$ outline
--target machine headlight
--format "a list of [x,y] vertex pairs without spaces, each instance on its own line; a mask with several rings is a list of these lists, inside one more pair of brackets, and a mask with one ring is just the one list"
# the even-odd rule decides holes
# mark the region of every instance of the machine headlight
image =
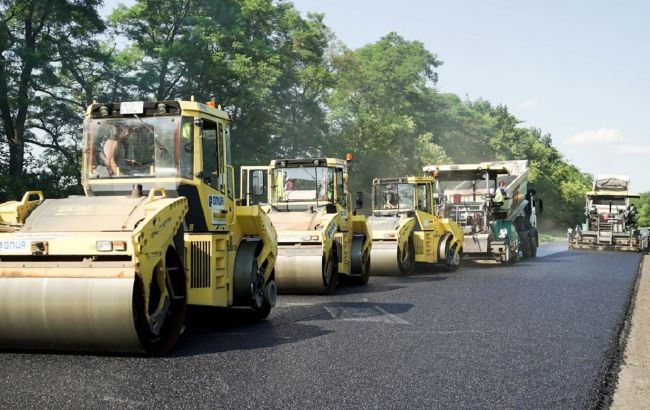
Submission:
[[112,251],[112,242],[110,241],[97,241],[96,243],[96,247],[97,251],[103,252],[107,252]]
[[301,237],[302,241],[319,241],[320,238],[319,235],[315,235],[305,234]]
[[503,228],[501,229],[500,229],[498,237],[500,238],[498,239],[504,239],[508,237],[508,230],[504,228]]
[[122,241],[96,241],[96,250],[100,252],[109,252],[114,250],[117,251],[126,251],[127,247],[126,242]]
[[392,239],[396,238],[396,234],[394,233],[386,233],[385,236],[387,238]]

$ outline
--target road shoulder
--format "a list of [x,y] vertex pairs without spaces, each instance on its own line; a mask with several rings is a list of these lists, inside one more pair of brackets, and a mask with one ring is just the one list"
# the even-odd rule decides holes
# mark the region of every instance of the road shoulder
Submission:
[[632,315],[630,330],[624,354],[624,362],[619,373],[617,386],[614,394],[612,406],[613,409],[633,409],[646,408],[650,400],[650,257],[645,256],[643,264]]

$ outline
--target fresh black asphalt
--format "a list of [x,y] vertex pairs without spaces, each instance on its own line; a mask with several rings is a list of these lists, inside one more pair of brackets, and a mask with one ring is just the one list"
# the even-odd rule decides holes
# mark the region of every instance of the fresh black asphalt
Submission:
[[634,287],[640,259],[640,254],[564,251],[565,244],[550,244],[540,248],[540,257],[511,266],[466,264],[456,272],[422,272],[410,277],[373,277],[366,287],[341,287],[334,296],[281,296],[268,321],[251,323],[244,314],[223,320],[223,312],[204,310],[192,311],[194,315],[176,349],[164,358],[17,352],[0,352],[0,408],[355,408],[581,408],[593,405],[607,364]]

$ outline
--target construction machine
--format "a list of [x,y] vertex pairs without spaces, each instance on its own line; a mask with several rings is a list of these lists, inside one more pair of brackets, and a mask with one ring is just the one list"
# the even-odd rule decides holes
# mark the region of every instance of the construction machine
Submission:
[[568,235],[569,249],[578,249],[614,250],[631,251],[643,251],[647,249],[647,235],[643,234],[637,225],[637,209],[629,200],[640,196],[629,192],[629,177],[616,175],[601,175],[594,179],[592,190],[586,193],[586,201],[585,210],[586,222],[569,230]]
[[27,192],[21,200],[0,204],[0,347],[129,352],[162,354],[171,348],[182,331],[187,307],[193,305],[227,308],[240,307],[251,310],[258,318],[266,318],[275,302],[274,264],[277,254],[276,234],[269,219],[259,206],[236,206],[234,198],[234,171],[230,163],[229,115],[220,109],[192,101],[155,101],[149,102],[94,103],[88,107],[85,118],[82,177],[85,196],[46,200],[41,192]]
[[349,190],[349,172],[351,156],[344,160],[329,158],[289,159],[272,160],[269,166],[245,166],[241,168],[241,196],[245,203],[260,203],[267,212],[278,234],[278,255],[275,268],[275,278],[279,293],[330,293],[334,291],[338,279],[364,284],[368,282],[372,238],[370,228],[364,215],[356,215],[356,209],[363,206],[363,194],[357,193],[354,205]]
[[463,254],[469,258],[478,259],[493,259],[502,263],[513,263],[518,259],[520,254],[524,257],[536,257],[538,243],[537,216],[543,209],[542,201],[535,198],[536,191],[528,186],[528,168],[526,160],[485,162],[473,164],[434,165],[425,167],[424,171],[435,176],[438,187],[438,205],[440,214],[452,219],[462,228],[464,235]]
[[398,178],[377,178],[373,180],[372,193],[372,216],[368,218],[373,234],[372,250],[371,255],[373,261],[371,275],[383,275],[410,274],[414,270],[416,263],[443,264],[450,270],[455,270],[461,264],[463,240],[463,233],[459,226],[451,219],[438,217],[436,213],[436,203],[434,198],[435,180],[432,176],[415,177],[415,176]]

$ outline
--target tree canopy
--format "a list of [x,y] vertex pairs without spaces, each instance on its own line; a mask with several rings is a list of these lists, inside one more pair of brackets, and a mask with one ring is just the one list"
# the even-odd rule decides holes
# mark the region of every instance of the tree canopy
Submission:
[[355,51],[340,43],[318,14],[301,15],[290,2],[267,0],[138,0],[131,6],[117,6],[104,22],[97,13],[101,0],[0,0],[0,147],[0,200],[14,199],[27,189],[43,189],[49,197],[79,192],[81,135],[84,108],[92,101],[189,98],[214,101],[233,113],[233,150],[235,165],[267,163],[270,159],[309,156],[343,156],[348,152],[355,153],[353,189],[368,191],[373,177],[420,174],[423,165],[507,159],[528,159],[531,167],[530,179],[546,202],[547,220],[562,226],[573,225],[581,218],[585,192],[589,187],[590,177],[566,161],[552,143],[551,136],[536,128],[525,127],[506,107],[483,100],[469,101],[436,89],[441,59],[420,42],[408,40],[393,32]]

